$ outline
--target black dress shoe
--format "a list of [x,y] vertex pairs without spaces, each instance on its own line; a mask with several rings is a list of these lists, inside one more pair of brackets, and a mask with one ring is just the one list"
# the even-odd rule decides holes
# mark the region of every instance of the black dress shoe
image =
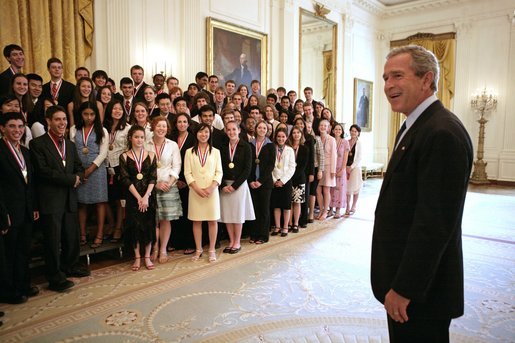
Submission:
[[35,286],[30,286],[28,289],[21,293],[24,295],[28,297],[33,297],[39,294],[39,288]]
[[300,228],[304,229],[307,228],[307,224],[302,224],[301,223]]
[[63,282],[55,284],[50,283],[47,289],[58,292],[62,292],[74,286],[75,285],[73,281],[68,280],[64,280]]
[[241,245],[239,248],[231,248],[229,252],[229,254],[234,254],[238,253],[241,249]]
[[225,249],[224,247],[223,253],[230,253],[232,249],[231,247],[226,247]]
[[3,311],[0,311],[0,317],[3,317],[5,314]]
[[4,296],[0,297],[0,303],[14,304],[18,304],[25,303],[28,299],[26,296],[19,294],[11,296]]
[[83,277],[90,276],[91,273],[90,272],[87,268],[83,267],[75,267],[70,270],[66,272],[66,276],[71,277]]

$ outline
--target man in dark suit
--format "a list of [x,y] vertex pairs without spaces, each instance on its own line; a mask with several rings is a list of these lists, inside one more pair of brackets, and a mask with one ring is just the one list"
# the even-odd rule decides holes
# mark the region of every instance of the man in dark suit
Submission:
[[137,65],[135,65],[130,68],[131,77],[134,83],[134,97],[136,102],[141,101],[141,102],[145,102],[144,95],[144,90],[148,85],[143,81],[144,79],[144,70],[141,66]]
[[23,49],[19,46],[15,44],[10,44],[4,47],[3,52],[4,57],[6,58],[10,65],[5,71],[0,74],[0,96],[9,93],[11,89],[11,81],[13,76],[18,73],[21,73],[24,65],[25,59],[24,53]]
[[74,143],[64,137],[67,124],[67,117],[64,109],[60,106],[53,106],[48,108],[45,115],[48,126],[48,133],[30,141],[30,147],[37,177],[39,205],[42,223],[45,249],[46,276],[49,282],[49,289],[56,291],[63,291],[73,286],[73,282],[66,279],[67,276],[78,277],[84,277],[90,274],[88,269],[79,265],[79,230],[77,212],[77,187],[84,178],[84,170]]
[[0,161],[0,196],[8,214],[10,223],[7,227],[7,233],[3,236],[5,247],[5,280],[0,281],[0,302],[19,303],[26,301],[27,297],[36,295],[40,292],[37,287],[31,286],[29,268],[29,264],[33,221],[39,219],[39,212],[36,211],[34,177],[34,172],[28,149],[20,145],[20,140],[25,132],[25,123],[21,113],[13,112],[3,113],[0,119],[0,129],[4,138],[0,141],[0,155],[4,156]]
[[242,84],[246,85],[249,90],[251,85],[252,79],[252,75],[247,66],[248,61],[246,53],[242,53],[239,58],[240,65],[233,70],[230,74],[225,77],[225,80],[234,80],[237,87]]
[[377,204],[372,245],[371,272],[371,283],[375,297],[383,303],[387,312],[390,342],[449,342],[449,328],[451,319],[461,316],[464,310],[464,297],[461,225],[464,204],[473,158],[471,140],[460,120],[445,108],[435,95],[439,75],[438,62],[432,53],[419,46],[407,46],[393,49],[387,57],[383,77],[385,82],[384,91],[393,111],[404,113],[407,117],[398,135],[382,186]]
[[127,121],[130,122],[132,111],[133,106],[137,101],[134,95],[134,87],[133,80],[127,77],[123,77],[120,81],[120,88],[122,92],[122,100],[123,108],[127,118]]
[[55,57],[51,57],[47,62],[47,68],[49,73],[51,77],[51,81],[43,85],[43,89],[42,94],[45,96],[50,97],[57,101],[60,106],[66,107],[72,100],[75,87],[73,84],[67,81],[62,78],[63,74],[63,64],[61,60]]

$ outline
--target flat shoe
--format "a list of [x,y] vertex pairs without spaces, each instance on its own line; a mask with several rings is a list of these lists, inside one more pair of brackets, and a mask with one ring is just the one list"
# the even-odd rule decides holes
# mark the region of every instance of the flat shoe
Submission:
[[232,247],[226,247],[225,249],[224,247],[223,253],[230,253],[232,249]]
[[241,245],[239,248],[231,248],[231,249],[229,253],[230,254],[234,254],[238,253],[241,249]]

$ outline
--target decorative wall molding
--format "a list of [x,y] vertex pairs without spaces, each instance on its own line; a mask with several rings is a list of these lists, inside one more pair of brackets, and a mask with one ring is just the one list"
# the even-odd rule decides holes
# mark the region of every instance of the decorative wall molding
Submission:
[[471,0],[422,0],[412,3],[407,3],[391,6],[386,6],[375,0],[353,0],[353,4],[374,15],[384,18],[416,12],[423,11],[430,9],[434,9],[466,2]]

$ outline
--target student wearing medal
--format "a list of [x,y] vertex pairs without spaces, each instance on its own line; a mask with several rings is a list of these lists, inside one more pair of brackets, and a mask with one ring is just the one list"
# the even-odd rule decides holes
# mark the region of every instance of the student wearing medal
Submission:
[[[104,125],[108,132],[109,136],[109,146],[106,159],[107,165],[108,202],[110,203],[106,207],[106,214],[111,230],[107,233],[112,234],[111,239],[111,243],[118,243],[122,236],[123,212],[121,201],[123,197],[122,187],[119,181],[120,171],[119,162],[119,158],[122,153],[126,151],[127,147],[127,140],[128,132],[131,126],[127,122],[127,115],[123,109],[121,101],[115,99],[106,106]],[[115,211],[114,215],[111,206]]]
[[275,166],[276,152],[275,146],[268,137],[268,127],[266,121],[261,121],[257,123],[255,130],[255,138],[250,143],[252,155],[251,161],[252,161],[251,171],[248,180],[253,203],[256,220],[249,226],[250,230],[250,243],[261,244],[268,242],[269,238],[270,216],[270,199],[273,187],[272,172]]
[[107,187],[107,171],[105,167],[105,161],[108,150],[108,134],[106,129],[102,127],[99,114],[98,109],[95,103],[87,101],[81,104],[77,110],[79,115],[76,124],[70,128],[70,139],[74,142],[83,166],[85,167],[84,182],[77,188],[79,208],[79,221],[81,233],[81,245],[87,244],[86,225],[87,225],[88,205],[95,205],[97,217],[97,230],[96,235],[90,247],[94,249],[99,248],[103,242],[105,215],[105,210],[108,198]]
[[218,228],[217,227],[217,222],[220,218],[220,203],[218,187],[221,183],[223,170],[219,150],[211,146],[211,128],[209,124],[200,123],[196,131],[196,135],[197,141],[194,146],[186,151],[184,162],[184,173],[186,182],[190,188],[189,196],[188,217],[193,223],[193,228],[196,250],[192,260],[197,261],[202,255],[202,221],[208,221],[209,243],[209,262],[214,262],[217,260],[215,247]]
[[137,125],[145,129],[145,137],[147,143],[152,139],[152,134],[149,115],[148,108],[145,103],[141,102],[136,102],[132,107],[132,112],[130,117],[131,119],[131,125]]
[[37,181],[39,208],[44,240],[44,254],[46,269],[46,276],[49,283],[49,289],[60,292],[74,286],[73,282],[66,279],[66,276],[83,277],[90,275],[89,269],[79,264],[80,243],[77,210],[77,188],[84,179],[84,169],[78,153],[74,143],[64,137],[67,126],[67,117],[64,109],[60,106],[53,106],[48,108],[45,114],[48,127],[48,133],[32,140],[30,144],[31,157],[35,167]]
[[[280,234],[282,238],[288,235],[288,225],[290,218],[290,214],[292,198],[292,184],[291,179],[294,175],[296,166],[294,150],[287,144],[287,128],[282,128],[279,124],[275,133],[275,145],[276,153],[275,166],[272,172],[272,178],[274,183],[274,187],[272,193],[272,205],[274,216],[274,224],[271,228],[272,230],[271,235],[274,236]],[[281,213],[283,216],[283,225],[281,230]]]
[[0,228],[5,252],[0,258],[5,262],[2,271],[0,287],[0,302],[9,303],[21,303],[26,301],[28,297],[39,294],[39,289],[31,285],[30,278],[29,266],[33,221],[39,218],[35,196],[34,170],[31,161],[29,150],[19,143],[25,131],[25,122],[21,113],[10,112],[0,115],[0,128],[3,138],[0,143],[0,194],[0,201],[5,207],[9,219],[6,226]]
[[172,233],[169,248],[172,249],[183,249],[185,255],[192,254],[195,252],[195,244],[193,236],[192,222],[187,218],[188,210],[189,194],[190,190],[186,182],[184,174],[184,159],[187,150],[195,145],[195,135],[190,132],[190,116],[185,113],[178,113],[175,119],[174,126],[171,134],[172,138],[177,144],[180,151],[182,164],[177,183],[182,207],[182,217],[173,223],[174,229]]
[[242,226],[246,221],[255,220],[254,210],[248,185],[246,181],[251,171],[252,159],[252,154],[249,144],[239,139],[240,129],[238,124],[234,121],[230,121],[225,124],[225,130],[229,140],[221,150],[221,155],[223,170],[223,177],[221,187],[220,201],[221,205],[221,222],[226,224],[229,240],[229,245],[223,251],[224,253],[237,254],[241,249],[241,242]]
[[164,263],[168,261],[167,247],[171,231],[171,221],[179,219],[182,214],[181,202],[178,189],[176,185],[181,168],[181,158],[179,149],[177,143],[167,138],[171,130],[170,124],[166,117],[158,116],[152,120],[151,125],[153,133],[153,139],[145,144],[147,150],[155,153],[157,164],[157,182],[155,186],[157,198],[157,215],[158,225],[156,228],[156,236],[157,238],[152,256],[154,261],[158,259],[159,263]]
[[138,125],[133,125],[128,132],[128,150],[120,155],[120,182],[123,186],[125,191],[126,206],[125,239],[127,244],[134,248],[135,260],[132,266],[133,271],[139,270],[141,265],[141,248],[144,248],[144,261],[145,267],[149,270],[155,269],[150,256],[152,244],[156,242],[156,199],[154,189],[157,179],[157,163],[155,153],[144,149],[145,135],[145,129]]

